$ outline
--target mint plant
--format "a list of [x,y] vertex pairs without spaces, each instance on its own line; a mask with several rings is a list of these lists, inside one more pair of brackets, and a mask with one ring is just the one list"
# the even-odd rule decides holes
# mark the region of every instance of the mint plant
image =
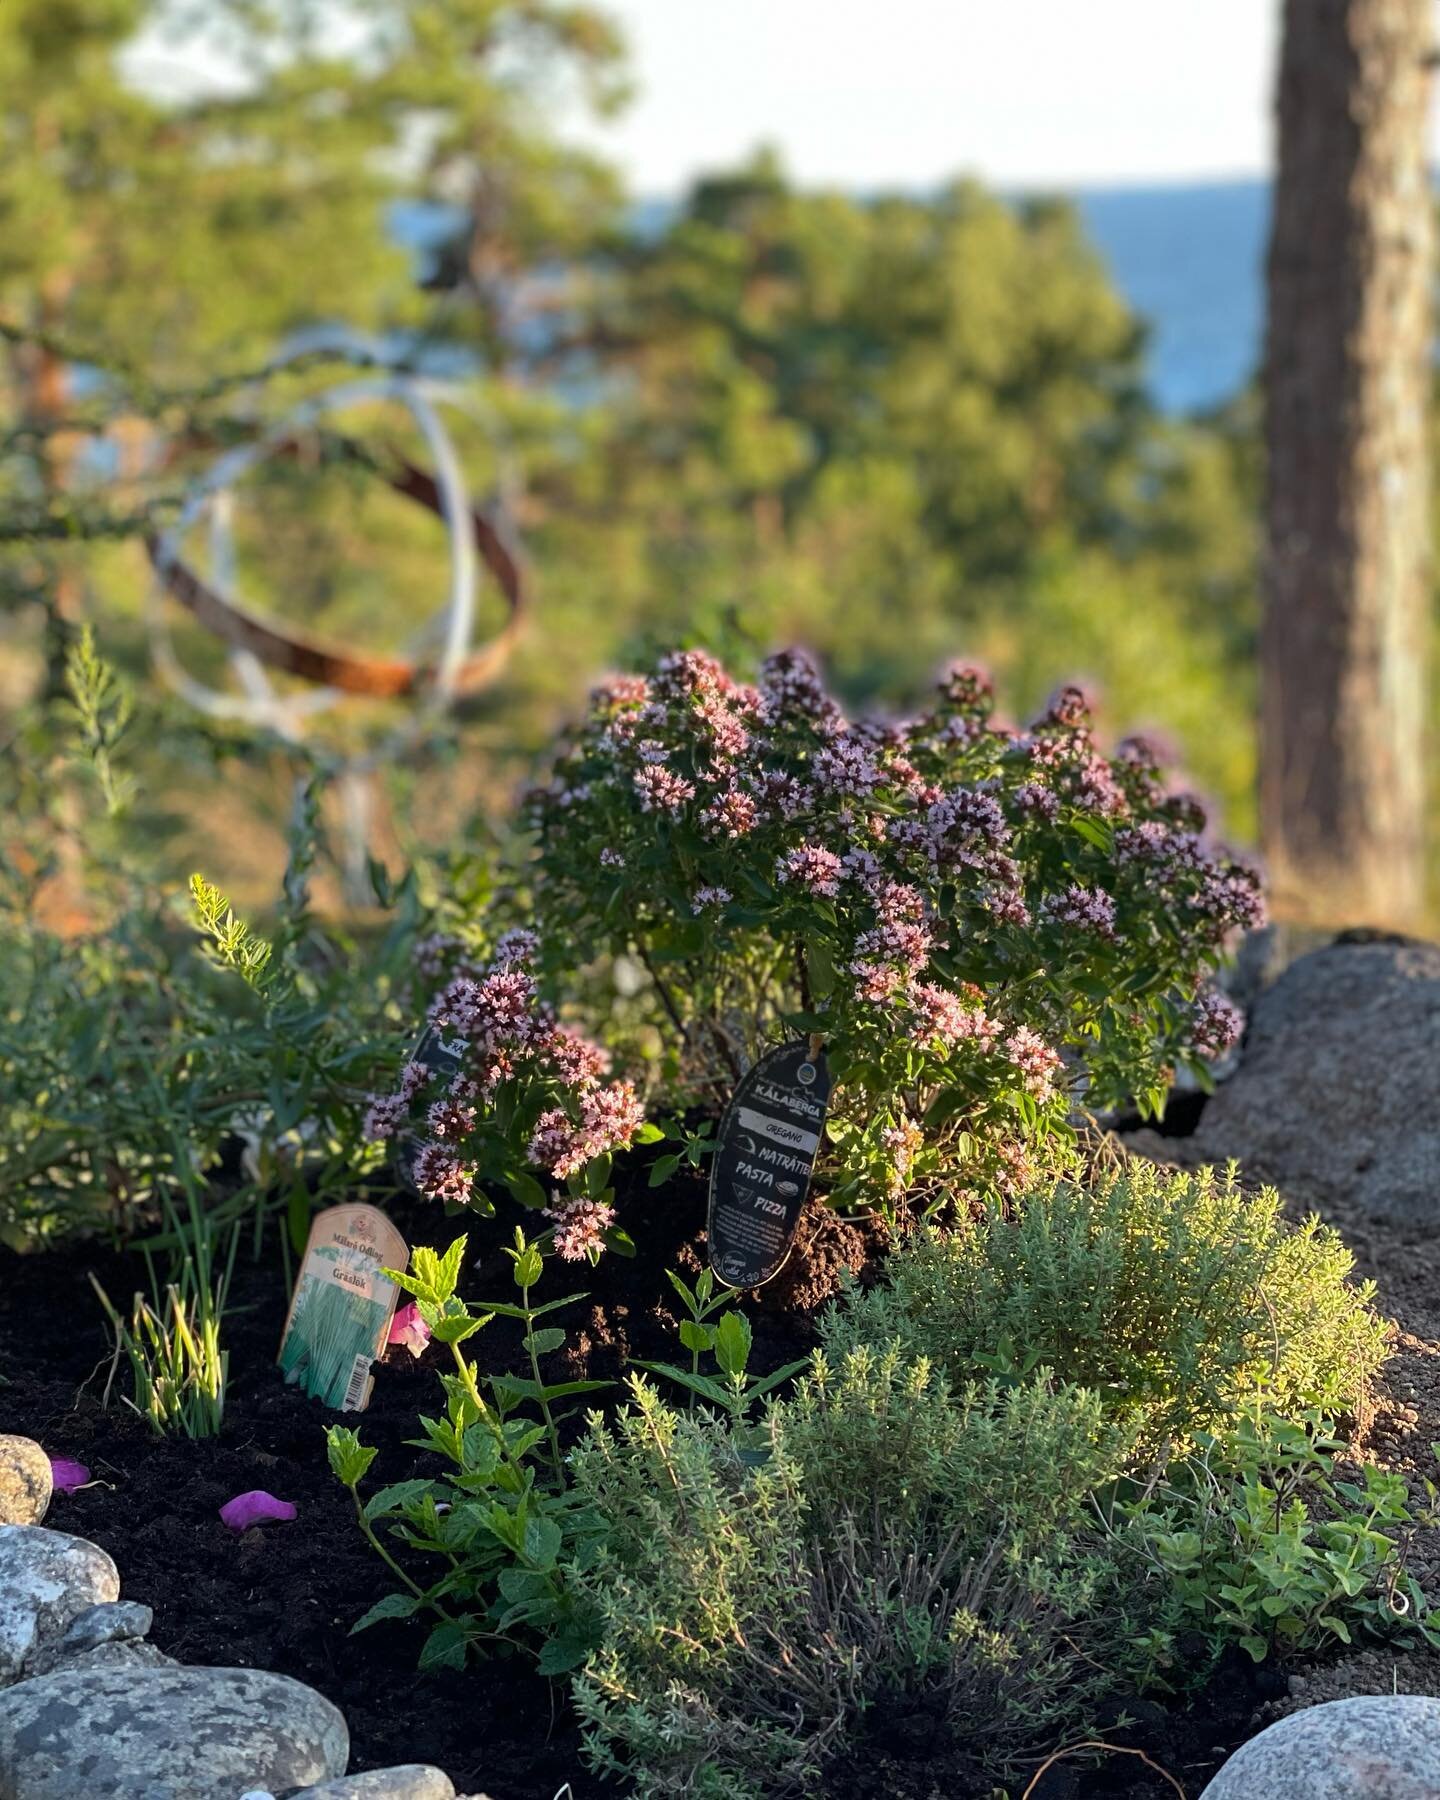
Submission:
[[1109,759],[1099,752],[1083,696],[1067,688],[1025,732],[996,722],[988,683],[973,669],[952,670],[928,711],[909,721],[848,720],[799,652],[769,658],[751,687],[699,650],[665,655],[648,676],[617,677],[598,690],[573,742],[528,807],[537,842],[535,904],[572,962],[625,954],[649,971],[654,1024],[670,1046],[694,1097],[722,1100],[742,1067],[780,1033],[801,1031],[823,1035],[837,1085],[822,1178],[837,1200],[922,1208],[1023,1185],[1045,1140],[1062,1134],[1074,1092],[1101,1106],[1132,1096],[1156,1111],[1178,1063],[1200,1071],[1239,1034],[1240,1013],[1207,983],[1232,933],[1264,917],[1256,873],[1202,841],[1203,814],[1193,798],[1166,790],[1154,752],[1133,739]]
[[[716,1294],[713,1272],[708,1268],[702,1271],[692,1290],[674,1270],[665,1273],[689,1314],[678,1327],[681,1343],[692,1352],[690,1369],[663,1362],[638,1362],[636,1366],[668,1378],[728,1416],[735,1427],[742,1426],[755,1403],[810,1366],[809,1356],[757,1377],[748,1374],[754,1333],[748,1318],[733,1303],[736,1295],[728,1289]],[[716,1366],[713,1374],[701,1373],[701,1356],[712,1355]]]
[[1336,1477],[1336,1457],[1344,1451],[1329,1422],[1314,1413],[1291,1420],[1258,1409],[1222,1435],[1202,1435],[1193,1457],[1173,1471],[1161,1492],[1122,1509],[1131,1532],[1172,1581],[1185,1621],[1202,1629],[1214,1643],[1236,1642],[1257,1664],[1273,1654],[1311,1653],[1330,1643],[1417,1633],[1431,1644],[1440,1644],[1440,1635],[1426,1619],[1426,1597],[1404,1566],[1401,1541],[1414,1525],[1403,1476],[1366,1465],[1355,1480]]
[[706,1118],[693,1127],[684,1121],[664,1121],[659,1128],[664,1140],[679,1143],[679,1150],[665,1152],[656,1157],[650,1168],[648,1184],[651,1188],[663,1186],[682,1167],[698,1173],[705,1159],[715,1152],[714,1121]]
[[[570,1493],[560,1439],[560,1403],[609,1386],[595,1381],[544,1382],[538,1358],[564,1345],[564,1328],[541,1322],[587,1297],[576,1292],[536,1305],[531,1296],[543,1275],[547,1237],[529,1241],[518,1227],[509,1254],[519,1300],[467,1304],[456,1292],[467,1239],[460,1236],[441,1257],[425,1247],[415,1250],[410,1272],[385,1271],[413,1297],[434,1340],[449,1345],[455,1368],[440,1377],[446,1401],[443,1417],[421,1417],[423,1437],[409,1441],[441,1458],[442,1473],[391,1484],[362,1501],[359,1488],[376,1454],[350,1428],[330,1427],[325,1434],[332,1471],[352,1493],[361,1530],[401,1586],[371,1607],[352,1629],[423,1614],[433,1621],[420,1658],[421,1667],[462,1667],[471,1650],[508,1646],[537,1654],[542,1673],[558,1674],[582,1662],[593,1640],[589,1611],[574,1598],[572,1571],[588,1567],[605,1533],[602,1517]],[[495,1375],[482,1385],[460,1346],[499,1316],[519,1322],[531,1376]],[[385,1538],[402,1550],[440,1560],[441,1570],[429,1583],[417,1578]]]
[[732,1290],[722,1289],[717,1293],[714,1272],[707,1266],[700,1273],[692,1289],[677,1272],[667,1269],[666,1276],[685,1309],[687,1317],[680,1322],[678,1335],[683,1346],[691,1352],[691,1375],[699,1375],[701,1354],[715,1349],[717,1327],[708,1322],[714,1315],[733,1305],[735,1296]]

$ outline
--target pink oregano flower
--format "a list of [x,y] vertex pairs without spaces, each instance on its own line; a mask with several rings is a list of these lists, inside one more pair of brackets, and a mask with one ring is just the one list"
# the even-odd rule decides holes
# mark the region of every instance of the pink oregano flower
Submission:
[[[645,1121],[643,1107],[630,1081],[607,1081],[611,1057],[541,1000],[531,966],[539,951],[534,932],[514,929],[499,940],[488,965],[458,965],[428,1010],[429,1024],[444,1033],[461,1066],[447,1076],[411,1063],[397,1093],[369,1095],[365,1134],[377,1140],[395,1137],[420,1118],[426,1133],[409,1163],[413,1185],[425,1197],[459,1205],[473,1201],[478,1171],[500,1143],[507,1161],[525,1161],[564,1181],[601,1156],[629,1146]],[[527,1138],[509,1142],[510,1118],[526,1119]],[[718,903],[724,891],[713,887],[697,896]],[[424,1342],[404,1339],[418,1356]],[[533,1116],[528,1109],[535,1098],[541,1103]]]
[[610,1205],[583,1196],[563,1197],[556,1194],[551,1206],[545,1209],[545,1216],[555,1221],[553,1239],[556,1251],[560,1258],[567,1261],[594,1260],[604,1249],[604,1232],[614,1221],[614,1209]]

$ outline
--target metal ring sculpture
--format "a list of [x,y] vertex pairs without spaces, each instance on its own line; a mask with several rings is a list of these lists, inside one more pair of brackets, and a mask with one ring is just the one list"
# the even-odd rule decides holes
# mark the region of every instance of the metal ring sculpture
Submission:
[[[435,383],[397,373],[354,380],[311,397],[255,441],[221,455],[193,487],[173,528],[146,540],[156,579],[148,618],[156,667],[175,691],[212,717],[249,719],[296,738],[300,719],[325,711],[345,695],[422,699],[426,715],[489,685],[504,667],[525,622],[528,592],[524,569],[501,524],[469,502],[453,445],[435,406],[452,391]],[[304,432],[324,415],[371,398],[398,400],[414,417],[434,461],[435,476],[403,460],[379,476],[397,493],[439,515],[448,529],[451,579],[446,604],[430,623],[442,633],[441,652],[432,670],[417,660],[356,653],[255,615],[237,599],[228,578],[226,510],[235,481],[270,456],[299,456]],[[246,693],[224,693],[196,680],[180,664],[163,610],[166,593],[227,644]],[[490,572],[507,606],[502,630],[479,650],[471,650],[479,563]],[[212,526],[212,568],[207,582],[180,555],[185,533],[204,519]],[[264,674],[267,666],[314,683],[314,692],[281,695]],[[371,767],[412,732],[402,731],[364,757],[346,760],[356,774]]]

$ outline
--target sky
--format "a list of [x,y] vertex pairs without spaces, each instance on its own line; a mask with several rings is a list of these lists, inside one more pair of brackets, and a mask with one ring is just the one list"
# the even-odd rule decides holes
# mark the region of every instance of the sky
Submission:
[[777,144],[791,173],[804,182],[860,189],[915,187],[963,170],[1002,186],[1069,186],[1258,175],[1269,169],[1271,96],[1281,0],[601,0],[628,30],[638,92],[627,112],[614,124],[580,126],[577,133],[619,162],[636,192],[657,196],[678,193],[699,170],[733,163],[762,141]]

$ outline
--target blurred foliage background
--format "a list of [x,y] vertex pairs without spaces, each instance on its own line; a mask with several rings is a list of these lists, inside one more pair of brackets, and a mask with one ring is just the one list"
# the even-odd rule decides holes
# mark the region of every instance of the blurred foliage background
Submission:
[[[624,47],[601,9],[554,0],[8,0],[0,15],[0,716],[20,722],[54,684],[64,641],[89,618],[107,655],[145,684],[146,530],[167,523],[193,474],[225,443],[341,373],[315,364],[248,386],[237,379],[318,331],[341,328],[457,385],[462,403],[448,415],[477,494],[503,497],[534,575],[537,616],[504,680],[384,780],[376,843],[400,852],[496,814],[592,676],[659,643],[700,642],[739,658],[791,640],[815,647],[853,703],[905,708],[948,657],[983,659],[1018,717],[1064,677],[1092,683],[1111,731],[1158,730],[1238,841],[1253,834],[1258,458],[1253,397],[1203,419],[1161,416],[1140,381],[1145,335],[1064,202],[1008,200],[962,179],[928,196],[800,191],[769,154],[698,184],[678,209],[648,209],[556,129],[568,108],[624,105]],[[253,607],[360,646],[397,649],[445,593],[444,530],[325,444],[308,457],[269,464],[247,481],[234,512],[237,582]],[[176,876],[201,865],[240,900],[273,890],[292,793],[293,751],[230,726],[202,731],[173,703],[174,729],[145,741],[146,832]],[[375,453],[425,457],[400,409],[368,404],[330,422]],[[220,648],[192,626],[178,633],[189,666],[218,675]],[[385,709],[353,706],[326,741],[363,742]]]

